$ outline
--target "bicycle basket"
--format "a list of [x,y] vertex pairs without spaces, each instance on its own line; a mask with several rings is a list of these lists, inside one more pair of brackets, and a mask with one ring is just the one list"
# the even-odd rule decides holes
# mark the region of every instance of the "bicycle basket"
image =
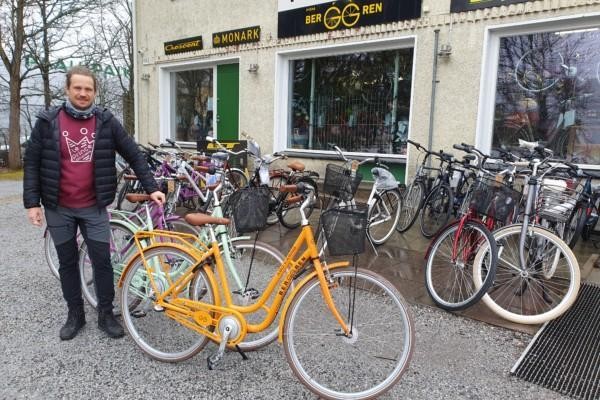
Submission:
[[235,227],[238,233],[245,233],[252,232],[263,229],[267,224],[267,219],[269,212],[270,191],[265,187],[245,187],[233,193],[230,197],[228,201],[231,206],[231,215],[234,221]]
[[551,177],[545,176],[540,185],[536,207],[536,212],[538,216],[545,219],[558,222],[566,222],[569,218],[576,205],[580,193],[582,189],[579,179],[574,179],[562,177]]
[[479,177],[476,182],[472,185],[470,192],[470,197],[468,203],[469,210],[476,212],[477,214],[491,217],[498,221],[505,223],[510,222],[506,220],[512,217],[521,197],[520,192],[495,179],[486,177]]
[[323,187],[323,190],[326,194],[337,197],[342,197],[350,200],[354,195],[363,177],[361,173],[357,172],[353,178],[351,175],[351,171],[345,167],[334,164],[327,164]]
[[353,206],[338,207],[327,210],[322,213],[320,218],[320,222],[327,241],[327,247],[330,255],[334,256],[353,255],[362,253],[365,249],[365,244],[368,210],[366,205],[357,205]]

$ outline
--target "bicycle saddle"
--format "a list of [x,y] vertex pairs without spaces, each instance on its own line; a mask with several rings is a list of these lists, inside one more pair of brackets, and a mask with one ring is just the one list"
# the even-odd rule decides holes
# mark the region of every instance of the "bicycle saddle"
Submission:
[[294,161],[290,163],[286,166],[294,171],[300,172],[304,171],[305,167],[305,166],[302,162],[298,161]]
[[200,226],[209,224],[216,225],[227,225],[231,222],[228,218],[224,218],[214,217],[206,214],[200,213],[190,213],[185,216],[185,221],[192,225],[196,226]]
[[216,152],[211,155],[212,160],[213,159],[215,159],[221,161],[227,161],[229,157],[230,156],[226,153],[222,152]]

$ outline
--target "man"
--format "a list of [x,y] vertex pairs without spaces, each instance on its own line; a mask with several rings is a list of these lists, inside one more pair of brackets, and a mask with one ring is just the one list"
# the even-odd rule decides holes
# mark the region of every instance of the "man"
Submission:
[[143,155],[110,111],[95,106],[94,102],[97,91],[97,79],[88,68],[77,66],[68,71],[65,85],[66,100],[63,105],[44,111],[39,115],[27,146],[24,164],[24,203],[29,220],[33,225],[42,226],[43,213],[58,254],[60,279],[63,295],[68,307],[68,318],[59,335],[62,340],[71,340],[85,324],[85,318],[78,266],[78,246],[76,235],[78,227],[85,241],[94,270],[94,277],[98,300],[98,327],[112,338],[122,337],[125,331],[113,315],[114,286],[109,244],[110,228],[106,207],[115,198],[116,184],[115,150],[122,155],[132,167],[146,190],[154,201],[162,203],[165,199],[164,194],[159,191]]

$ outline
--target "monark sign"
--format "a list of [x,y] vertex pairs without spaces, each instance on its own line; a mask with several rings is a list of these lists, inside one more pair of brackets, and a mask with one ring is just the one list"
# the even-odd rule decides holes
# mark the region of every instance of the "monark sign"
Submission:
[[222,32],[213,33],[213,47],[223,47],[248,43],[256,42],[260,41],[260,36],[261,30],[260,26],[254,26],[252,27],[244,28]]
[[325,0],[278,0],[278,37],[283,38],[365,26],[419,18],[421,13],[421,0],[341,0],[337,1]]
[[528,0],[451,0],[451,12],[460,12],[478,9],[485,8],[507,5],[518,3],[523,3]]

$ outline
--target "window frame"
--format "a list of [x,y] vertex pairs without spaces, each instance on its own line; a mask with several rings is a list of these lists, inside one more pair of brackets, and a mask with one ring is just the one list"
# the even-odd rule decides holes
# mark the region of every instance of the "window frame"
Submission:
[[[275,73],[276,80],[275,84],[274,109],[274,151],[284,151],[290,154],[312,158],[331,158],[335,151],[288,148],[288,136],[292,132],[287,132],[289,125],[291,98],[292,94],[290,76],[290,69],[292,61],[321,57],[341,55],[358,52],[375,52],[409,48],[413,49],[412,75],[408,132],[408,138],[411,138],[414,104],[416,63],[417,55],[417,36],[412,34],[407,36],[323,46],[280,51],[276,52]],[[354,157],[367,157],[378,156],[391,160],[404,161],[408,158],[408,154],[402,155],[356,152],[348,152]]]
[[[529,35],[539,33],[596,28],[600,28],[600,13],[588,13],[536,20],[525,22],[505,24],[485,27],[480,83],[479,104],[477,118],[475,146],[485,152],[490,153],[492,146],[496,91],[497,87],[500,39],[507,36]],[[582,168],[600,170],[600,164],[579,164]]]

